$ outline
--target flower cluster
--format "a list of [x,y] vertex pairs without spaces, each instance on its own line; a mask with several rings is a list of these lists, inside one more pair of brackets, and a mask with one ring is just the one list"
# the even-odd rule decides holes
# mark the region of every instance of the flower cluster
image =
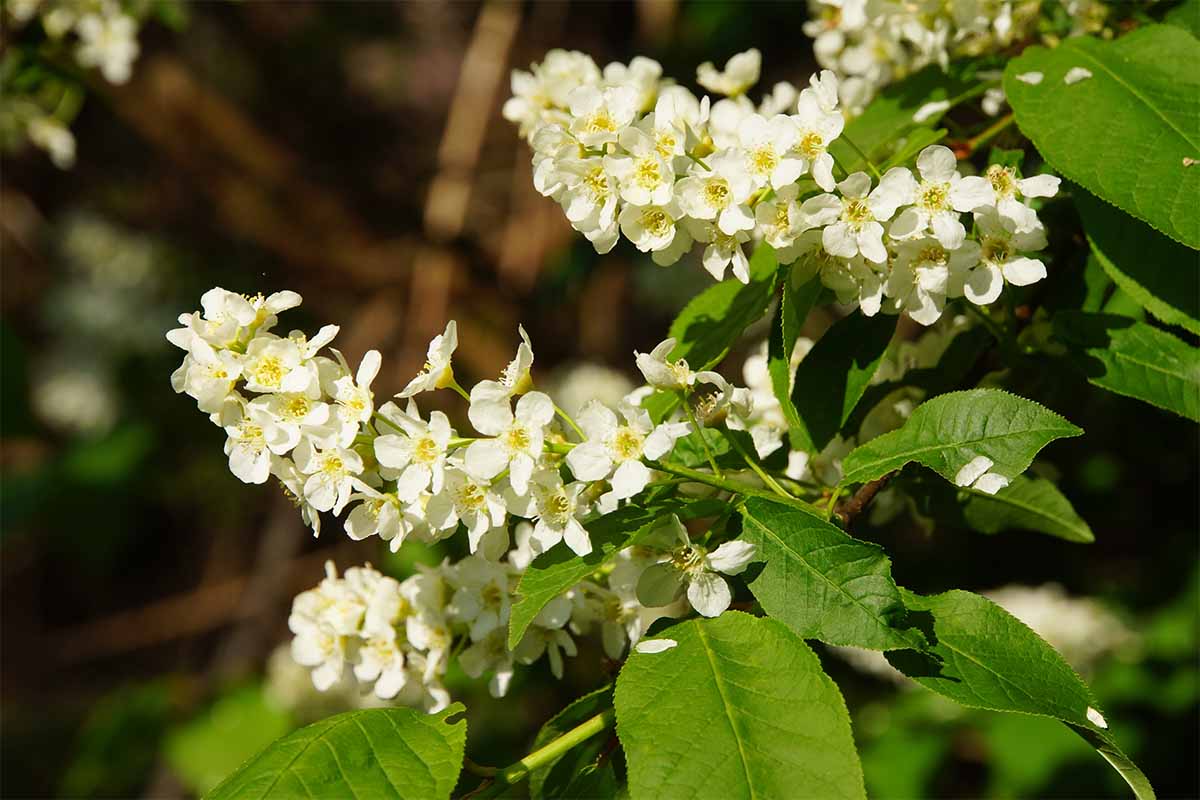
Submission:
[[[327,325],[311,338],[297,330],[284,337],[274,333],[279,314],[302,302],[294,291],[247,297],[216,288],[202,296],[202,310],[182,315],[167,339],[187,353],[171,379],[175,391],[188,394],[225,431],[230,471],[248,484],[278,479],[316,535],[324,512],[343,514],[346,534],[357,541],[376,534],[395,550],[407,539],[434,542],[465,528],[470,556],[397,582],[367,567],[352,569],[297,598],[291,619],[296,661],[313,669],[313,683],[322,691],[336,684],[350,667],[359,682],[373,683],[376,695],[431,709],[443,707],[448,699],[440,682],[456,642],[461,666],[472,677],[490,673],[493,693],[504,694],[515,663],[532,663],[547,654],[553,673],[562,674],[562,656],[576,653],[573,637],[599,627],[607,654],[616,659],[659,616],[677,616],[690,608],[712,617],[727,609],[733,595],[721,574],[737,575],[755,555],[752,545],[731,541],[709,550],[673,516],[612,564],[543,608],[515,650],[506,648],[507,617],[517,582],[534,557],[560,544],[581,556],[593,550],[585,523],[639,494],[655,480],[655,468],[693,428],[693,423],[673,418],[655,425],[639,401],[651,388],[636,390],[612,410],[595,399],[585,404],[575,421],[532,385],[533,348],[523,329],[516,355],[495,380],[480,381],[469,393],[456,382],[452,362],[458,334],[454,321],[430,343],[426,364],[398,396],[405,406],[389,401],[377,407],[371,387],[380,367],[380,353],[370,350],[355,371],[338,351],[321,354],[339,330]],[[745,427],[754,410],[750,393],[712,372],[693,372],[685,361],[668,359],[675,342],[668,340],[636,360],[651,387],[681,393],[688,418],[695,400],[707,425],[718,418]],[[478,436],[462,437],[440,410],[422,416],[414,398],[425,391],[450,388],[469,401],[467,416]]]
[[[51,41],[68,46],[77,65],[84,70],[97,69],[108,82],[121,85],[129,80],[134,62],[139,54],[138,21],[115,0],[11,0],[4,5],[8,22],[19,28],[37,18],[44,33]],[[47,92],[29,92],[29,81],[24,81],[21,88],[5,86],[8,104],[3,121],[4,127],[17,129],[33,144],[47,153],[56,166],[65,169],[74,165],[77,144],[67,124],[78,108],[77,89],[61,86],[49,94],[57,96],[57,106],[49,111],[42,105]]]
[[[1069,20],[1071,35],[1100,30],[1109,11],[1100,0],[1064,0],[1049,5],[1041,0],[952,0],[938,3],[883,0],[808,0],[813,18],[804,25],[804,32],[814,39],[814,52],[819,64],[837,74],[840,99],[850,114],[859,114],[881,88],[933,63],[945,68],[952,58],[994,53],[1036,34],[1044,5],[1061,6]],[[985,110],[992,114],[1004,97],[997,86],[985,100]]]
[[704,243],[703,265],[719,280],[729,268],[744,283],[750,278],[745,243],[762,241],[774,248],[780,263],[801,262],[794,278],[800,282],[816,276],[845,303],[858,303],[864,314],[902,313],[927,326],[940,318],[947,299],[961,297],[979,305],[995,302],[1006,283],[1023,287],[1046,276],[1044,263],[1028,255],[1046,247],[1044,230],[1028,199],[1054,196],[1060,180],[1048,175],[1021,179],[1012,168],[993,164],[984,176],[960,174],[960,164],[951,149],[933,144],[918,155],[915,174],[907,167],[893,167],[875,181],[864,171],[836,178],[829,145],[843,133],[837,79],[827,70],[802,91],[783,83],[756,108],[744,95],[758,77],[760,57],[754,50],[734,56],[720,73],[709,63],[697,72],[701,85],[729,96],[714,103],[662,79],[659,64],[644,58],[599,69],[585,54],[555,50],[529,72],[513,73],[514,96],[505,106],[505,115],[518,124],[534,150],[534,183],[539,192],[560,202],[570,222],[603,254],[623,235],[662,266],[676,261],[698,241]]

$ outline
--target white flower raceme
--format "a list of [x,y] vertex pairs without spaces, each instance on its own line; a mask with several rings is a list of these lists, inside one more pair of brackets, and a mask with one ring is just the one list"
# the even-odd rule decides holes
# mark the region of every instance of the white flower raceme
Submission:
[[672,516],[656,534],[651,543],[670,548],[668,556],[643,572],[637,584],[637,595],[642,604],[652,607],[669,605],[684,593],[694,609],[704,616],[716,617],[727,609],[732,599],[731,591],[727,582],[718,574],[739,575],[754,558],[755,548],[753,544],[741,541],[726,542],[710,553],[705,548],[690,541],[687,531],[677,517]]
[[654,426],[646,410],[623,402],[619,407],[621,419],[611,410],[596,401],[588,404],[579,415],[578,423],[587,437],[586,441],[575,446],[567,456],[567,463],[575,477],[584,481],[610,480],[613,498],[619,500],[632,497],[641,491],[651,479],[650,469],[642,462],[641,458],[656,459],[671,451],[676,440],[690,432],[689,423],[664,423]]
[[110,7],[105,7],[98,13],[88,13],[81,16],[74,27],[81,41],[74,54],[80,65],[86,67],[98,67],[108,82],[115,84],[122,84],[128,81],[132,72],[132,65],[139,52],[136,21],[131,17],[121,13],[114,13]]

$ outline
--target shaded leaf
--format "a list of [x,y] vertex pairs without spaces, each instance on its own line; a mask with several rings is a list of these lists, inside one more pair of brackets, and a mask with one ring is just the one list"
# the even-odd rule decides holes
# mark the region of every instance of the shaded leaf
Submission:
[[898,317],[879,314],[872,317],[859,313],[852,313],[832,325],[820,338],[797,368],[791,399],[799,419],[798,430],[803,440],[792,444],[806,450],[821,451],[839,431],[852,414],[880,363],[895,330]]
[[823,287],[814,277],[799,287],[794,287],[790,279],[786,281],[768,341],[768,369],[774,394],[780,404],[782,412],[789,429],[789,436],[794,447],[803,447],[807,435],[791,398],[791,362],[795,346],[805,320],[821,294]]
[[1200,421],[1200,349],[1191,346],[1174,336],[1150,325],[1115,315],[1067,311],[1058,313],[1054,319],[1055,335],[1072,350],[1072,360],[1093,384],[1122,395],[1130,396],[1193,420]]
[[1146,777],[1121,751],[1110,733],[1089,719],[1089,712],[1099,713],[1101,708],[1088,687],[1054,649],[1023,623],[986,598],[962,590],[924,597],[904,590],[904,603],[916,617],[925,617],[926,634],[932,645],[930,654],[907,651],[887,653],[888,662],[925,687],[967,706],[998,711],[1026,713],[1059,719],[1088,741],[1118,770],[1140,799],[1155,796]]
[[1069,501],[1050,480],[1019,475],[1009,485],[992,495],[969,488],[960,490],[965,496],[963,511],[966,522],[974,529],[987,535],[1014,528],[1040,532],[1069,541],[1087,543],[1093,542],[1095,537],[1087,523],[1075,511]]
[[1077,192],[1075,200],[1096,259],[1119,288],[1157,318],[1169,324],[1179,325],[1194,333],[1200,334],[1200,255],[1170,239],[1141,222],[1084,192]]
[[[530,798],[555,797],[599,797],[608,795],[602,789],[607,777],[613,776],[611,766],[606,764],[601,770],[590,769],[607,745],[607,736],[594,736],[537,770],[530,772]],[[544,724],[539,731],[531,748],[532,753],[578,725],[613,705],[613,685],[607,685],[575,700]]]

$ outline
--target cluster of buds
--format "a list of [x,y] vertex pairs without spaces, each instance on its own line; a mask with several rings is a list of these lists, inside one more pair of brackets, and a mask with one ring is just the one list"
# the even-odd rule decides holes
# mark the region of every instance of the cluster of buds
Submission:
[[[951,59],[999,52],[1008,46],[1036,35],[1045,5],[1060,6],[1070,21],[1070,35],[1099,31],[1110,10],[1101,0],[1056,0],[1050,4],[1039,0],[951,0],[947,2],[896,2],[892,0],[808,0],[813,18],[803,26],[804,32],[814,39],[814,53],[819,64],[838,75],[840,99],[850,114],[859,114],[881,88],[933,63],[945,68]],[[995,114],[1003,100],[1003,92],[996,86],[985,99],[984,109]]]
[[918,154],[916,171],[896,166],[874,180],[865,171],[835,177],[836,162],[826,148],[844,131],[836,78],[830,70],[813,77],[805,90],[782,83],[756,108],[744,95],[759,77],[760,54],[754,50],[734,56],[720,73],[709,63],[698,69],[698,81],[710,90],[730,95],[714,103],[662,78],[659,64],[644,58],[599,69],[586,54],[553,50],[529,72],[513,73],[514,97],[505,105],[505,116],[518,123],[533,148],[535,188],[561,204],[569,221],[603,253],[614,247],[621,233],[661,265],[674,263],[698,241],[704,242],[703,265],[718,280],[730,269],[744,283],[750,278],[744,244],[763,241],[773,247],[781,264],[797,262],[796,281],[816,276],[845,303],[858,303],[865,314],[904,313],[925,326],[939,320],[947,299],[961,297],[979,305],[994,303],[1006,283],[1023,287],[1046,276],[1044,263],[1028,255],[1046,246],[1044,230],[1028,199],[1054,196],[1059,179],[1046,175],[1022,179],[1009,167],[993,164],[984,176],[959,174],[963,167],[950,149],[936,144]]

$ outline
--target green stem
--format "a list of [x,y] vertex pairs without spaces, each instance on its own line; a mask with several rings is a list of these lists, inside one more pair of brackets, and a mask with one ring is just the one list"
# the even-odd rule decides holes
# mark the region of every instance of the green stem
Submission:
[[700,158],[696,156],[691,152],[687,152],[686,154],[688,158],[706,170],[711,172],[711,168]]
[[687,417],[696,432],[706,456],[706,458],[712,470],[719,478],[723,476],[716,463],[715,458],[710,448],[702,426],[700,426],[688,401],[686,396],[682,396],[681,401]]
[[978,318],[999,343],[1005,343],[1007,338],[1002,328],[984,312],[969,301],[964,301],[962,304],[969,312]]
[[754,458],[743,448],[731,431],[726,438],[750,468],[769,488],[781,497],[789,500],[794,499],[774,478],[764,471]]
[[967,141],[966,146],[970,155],[976,153],[981,147],[1010,126],[1016,121],[1013,113],[1009,112],[976,136]]
[[814,515],[823,513],[814,506],[800,499],[790,497],[784,498],[773,493],[742,483],[718,477],[680,465],[661,462],[650,461],[646,463],[653,469],[687,478],[694,482],[706,484],[729,492],[746,496],[758,497],[786,504]]
[[471,398],[468,392],[458,383],[456,379],[451,378],[451,380],[447,385],[447,387],[453,390],[469,403]]
[[864,162],[870,171],[878,181],[882,178],[876,166],[867,155],[851,140],[843,134],[840,139],[846,142]]
[[561,408],[555,404],[554,407],[556,414],[560,416],[580,438],[582,440],[586,440],[587,437],[570,415]]
[[374,419],[378,422],[382,422],[398,434],[407,435],[407,432],[394,423],[378,413],[374,413]]
[[452,437],[447,444],[447,448],[453,448],[468,445],[477,440],[475,437]]
[[838,500],[842,492],[841,487],[837,487],[829,498],[828,502],[824,511],[824,517],[827,522],[831,520]]
[[615,723],[615,711],[610,708],[594,716],[513,764],[498,771],[492,783],[471,795],[476,800],[500,796],[506,788],[519,782],[535,770],[552,762],[574,747],[592,737],[612,727]]

